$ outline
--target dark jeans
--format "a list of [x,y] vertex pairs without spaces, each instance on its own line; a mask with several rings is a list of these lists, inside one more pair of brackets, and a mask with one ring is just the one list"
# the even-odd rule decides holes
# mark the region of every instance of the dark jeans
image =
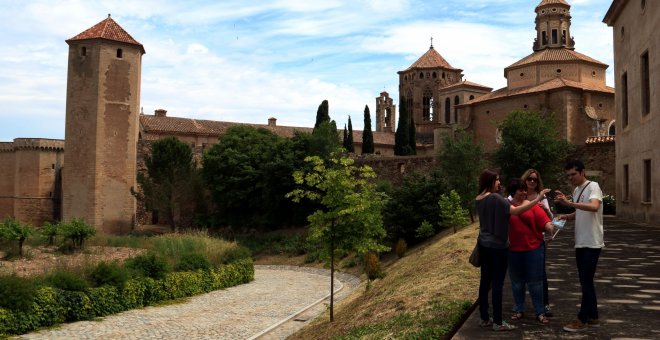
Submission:
[[502,324],[502,301],[503,283],[506,275],[508,262],[508,249],[500,249],[484,247],[479,244],[481,265],[481,275],[479,291],[479,300],[480,316],[482,320],[489,320],[489,314],[488,312],[489,308],[488,298],[489,290],[492,288],[493,321],[497,324]]
[[509,254],[509,273],[516,312],[525,313],[525,286],[529,291],[536,316],[544,313],[543,294],[543,263],[545,262],[544,253],[544,245],[542,244],[537,248],[530,251],[524,251],[520,252],[512,251]]
[[549,303],[548,282],[546,267],[547,257],[547,245],[544,240],[543,244],[544,250],[543,275],[543,302],[544,306],[548,306],[550,303]]
[[576,248],[576,261],[582,293],[581,306],[578,315],[578,317],[583,323],[588,321],[588,319],[598,319],[597,301],[594,283],[594,278],[599,257],[601,252],[601,248]]

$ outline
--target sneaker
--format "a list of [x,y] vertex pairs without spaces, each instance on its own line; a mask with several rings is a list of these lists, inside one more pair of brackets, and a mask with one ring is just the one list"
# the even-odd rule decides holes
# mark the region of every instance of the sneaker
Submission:
[[575,332],[582,331],[587,329],[587,324],[582,322],[578,319],[575,319],[568,324],[563,327],[563,330],[566,331],[571,332]]
[[502,324],[499,325],[494,323],[492,324],[493,331],[508,331],[515,330],[517,327],[506,322],[507,321],[502,321]]
[[587,325],[590,327],[600,327],[600,323],[598,319],[588,319],[587,321]]
[[493,325],[493,321],[492,317],[487,320],[480,320],[479,325],[481,327],[489,327]]
[[553,317],[553,312],[552,314],[550,305],[545,305],[544,310],[544,315],[547,317]]

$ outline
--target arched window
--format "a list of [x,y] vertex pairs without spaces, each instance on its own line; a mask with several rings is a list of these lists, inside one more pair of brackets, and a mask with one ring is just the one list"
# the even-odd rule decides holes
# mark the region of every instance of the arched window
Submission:
[[427,88],[424,92],[423,97],[423,109],[422,120],[425,121],[432,121],[433,119],[433,101],[434,103],[433,96],[431,90]]
[[432,78],[435,79],[437,78],[437,76],[436,72],[433,72],[432,74]]
[[386,127],[390,127],[391,113],[391,108],[386,108],[385,111],[384,126]]
[[470,95],[469,98],[469,100],[473,100],[475,98],[474,95]]
[[608,134],[611,135],[615,135],[615,122],[614,120],[610,122],[608,129]]
[[450,105],[451,107],[451,102],[449,98],[446,98],[445,101],[445,123],[448,124],[450,123],[451,116]]
[[81,49],[81,56],[86,56],[87,50],[87,49],[84,45]]
[[457,107],[460,103],[460,101],[459,96],[455,96],[454,101],[454,118],[453,122],[456,123],[458,122],[458,107]]
[[421,73],[419,75],[420,79],[424,79],[424,75],[423,72],[419,72]]
[[123,50],[121,49],[117,49],[116,53],[116,57],[119,58],[123,58]]

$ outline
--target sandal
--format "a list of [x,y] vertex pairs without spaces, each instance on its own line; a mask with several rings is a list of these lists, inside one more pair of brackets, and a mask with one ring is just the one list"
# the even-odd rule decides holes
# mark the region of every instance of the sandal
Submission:
[[546,316],[545,314],[540,314],[535,318],[543,325],[547,325],[551,322],[550,321]]
[[524,313],[522,312],[516,312],[511,316],[511,320],[519,320],[523,318],[524,317]]

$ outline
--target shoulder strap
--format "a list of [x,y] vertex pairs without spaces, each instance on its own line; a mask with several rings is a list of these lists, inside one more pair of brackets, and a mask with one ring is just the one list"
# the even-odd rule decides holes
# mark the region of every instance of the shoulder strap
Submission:
[[580,192],[580,193],[577,197],[577,202],[574,197],[574,203],[579,203],[581,197],[585,189],[590,185],[591,181],[589,181],[583,188]]

